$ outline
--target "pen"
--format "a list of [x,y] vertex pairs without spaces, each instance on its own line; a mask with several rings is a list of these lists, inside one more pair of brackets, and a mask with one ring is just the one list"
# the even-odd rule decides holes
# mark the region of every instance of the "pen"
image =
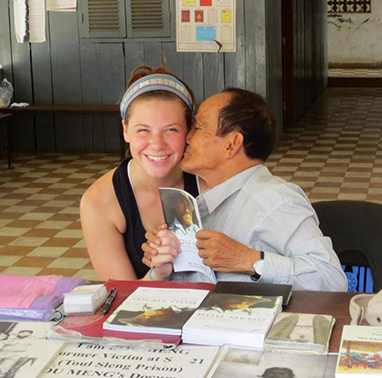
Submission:
[[118,289],[114,288],[112,289],[111,289],[108,295],[102,311],[103,315],[107,314],[111,306],[111,305],[117,294],[117,290]]

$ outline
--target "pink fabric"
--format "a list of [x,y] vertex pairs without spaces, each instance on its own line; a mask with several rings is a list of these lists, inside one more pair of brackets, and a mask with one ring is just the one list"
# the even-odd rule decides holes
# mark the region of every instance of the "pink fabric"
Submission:
[[32,303],[37,297],[51,294],[54,290],[57,283],[62,277],[53,275],[49,276],[29,276],[7,275],[0,275],[0,307],[5,308],[29,308]]

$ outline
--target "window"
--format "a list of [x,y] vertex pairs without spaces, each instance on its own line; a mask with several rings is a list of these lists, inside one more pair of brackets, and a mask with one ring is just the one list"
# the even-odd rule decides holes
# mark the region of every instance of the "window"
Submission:
[[124,38],[128,39],[145,38],[171,38],[170,15],[170,0],[82,0],[82,38],[87,39],[95,39],[100,38],[105,39]]
[[328,12],[331,13],[371,13],[371,0],[328,0]]

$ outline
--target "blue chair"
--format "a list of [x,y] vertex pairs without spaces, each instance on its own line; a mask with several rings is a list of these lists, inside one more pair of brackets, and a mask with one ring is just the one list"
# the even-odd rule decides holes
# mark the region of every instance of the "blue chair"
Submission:
[[324,235],[332,239],[334,249],[336,252],[348,278],[349,284],[349,291],[368,292],[379,292],[382,288],[382,205],[370,202],[338,200],[336,201],[326,201],[316,202],[312,204],[318,216],[320,223],[320,228]]

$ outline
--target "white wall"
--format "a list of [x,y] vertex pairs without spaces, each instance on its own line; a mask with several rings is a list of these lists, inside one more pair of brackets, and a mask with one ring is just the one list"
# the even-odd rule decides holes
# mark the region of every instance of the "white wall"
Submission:
[[328,13],[328,59],[329,63],[371,63],[373,64],[382,62],[382,0],[373,0],[371,3],[371,13]]

